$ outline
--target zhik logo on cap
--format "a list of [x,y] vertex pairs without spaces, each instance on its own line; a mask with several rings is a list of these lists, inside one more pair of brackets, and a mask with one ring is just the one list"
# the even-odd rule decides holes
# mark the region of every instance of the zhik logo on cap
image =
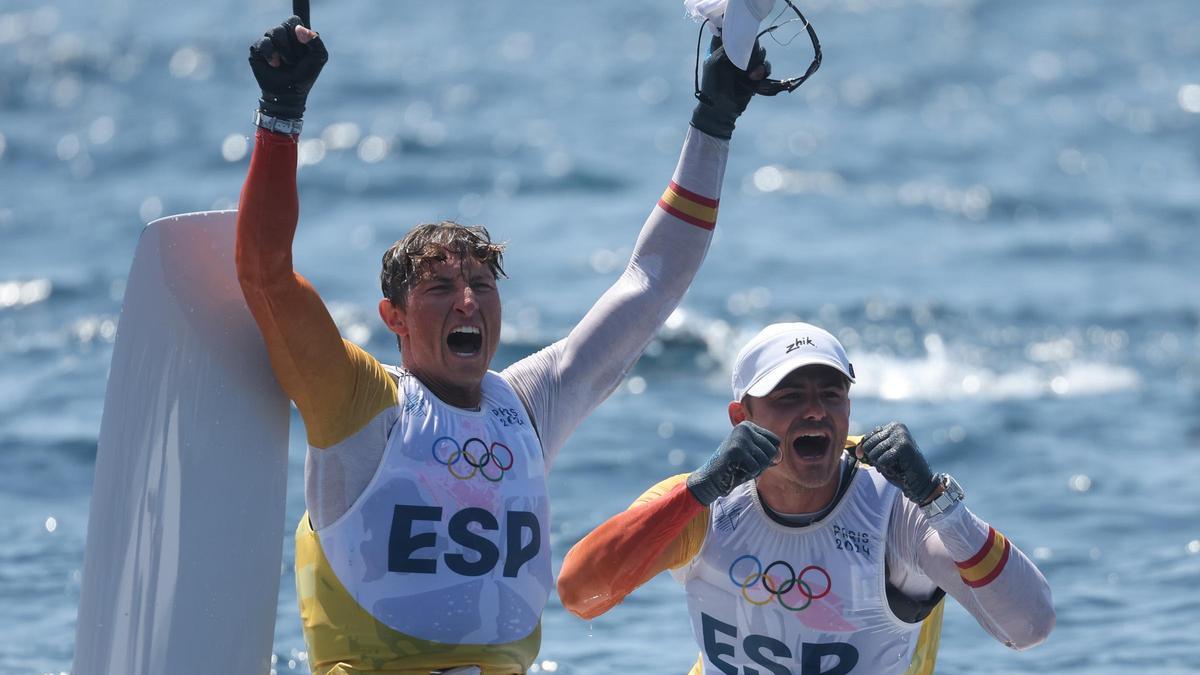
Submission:
[[785,353],[789,353],[803,346],[813,346],[814,343],[811,337],[805,337],[801,338],[797,338],[794,342],[787,346]]
[[732,386],[735,399],[740,401],[746,396],[763,396],[772,391],[787,374],[805,365],[824,365],[835,369],[847,376],[853,382],[855,378],[854,370],[847,357],[844,348],[832,334],[814,325],[799,322],[774,324],[765,328],[742,348],[735,362],[732,375]]

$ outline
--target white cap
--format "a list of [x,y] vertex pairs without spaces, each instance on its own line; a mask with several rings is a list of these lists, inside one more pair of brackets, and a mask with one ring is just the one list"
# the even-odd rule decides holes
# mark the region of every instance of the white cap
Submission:
[[747,70],[754,42],[758,35],[760,23],[774,10],[775,0],[685,0],[685,6],[689,14],[695,18],[706,18],[721,29],[721,36],[724,49],[731,62],[742,70]]
[[832,334],[814,325],[798,322],[773,324],[763,329],[741,349],[734,364],[732,378],[733,399],[740,402],[746,395],[759,397],[769,394],[790,372],[807,365],[824,365],[834,368],[855,382],[854,370],[841,344]]
[[753,47],[761,22],[774,10],[775,0],[729,0],[725,13],[722,28],[722,42],[728,57],[732,63],[744,71],[747,70]]

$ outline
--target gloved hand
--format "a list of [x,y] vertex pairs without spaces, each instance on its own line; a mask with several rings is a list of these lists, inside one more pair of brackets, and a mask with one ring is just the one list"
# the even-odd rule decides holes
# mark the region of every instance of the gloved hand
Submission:
[[328,58],[328,53],[320,37],[315,33],[302,25],[300,17],[293,16],[272,29],[250,47],[249,63],[262,92],[259,109],[264,115],[284,119],[297,120],[302,118],[308,94]]
[[686,482],[687,486],[698,501],[707,506],[720,497],[728,495],[736,486],[756,477],[772,464],[779,452],[779,438],[769,431],[748,421],[743,421],[734,427],[730,434],[703,466],[690,474]]
[[906,498],[919,505],[925,505],[941,482],[933,474],[906,426],[897,422],[891,422],[885,426],[877,428],[863,439],[854,451],[855,455],[878,470],[887,480],[901,489]]
[[710,44],[710,51],[704,62],[698,102],[693,112],[691,125],[702,132],[718,138],[730,139],[737,119],[745,109],[756,91],[758,84],[770,75],[770,64],[765,60],[766,52],[756,41],[746,71],[741,70],[726,57],[720,37],[714,36]]

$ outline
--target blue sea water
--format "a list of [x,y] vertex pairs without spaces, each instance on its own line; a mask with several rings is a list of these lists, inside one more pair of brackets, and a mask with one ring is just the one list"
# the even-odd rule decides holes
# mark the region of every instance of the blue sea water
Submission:
[[[943,673],[1200,673],[1200,492],[1193,477],[1200,469],[1200,7],[1193,1],[811,0],[801,5],[820,33],[826,58],[819,73],[794,95],[755,100],[735,134],[717,236],[691,293],[625,383],[573,436],[552,474],[555,566],[572,543],[659,478],[697,466],[724,437],[730,356],[762,324],[791,317],[821,323],[844,339],[861,377],[853,392],[855,430],[898,418],[913,430],[934,467],[957,476],[974,511],[1003,531],[1036,561],[1052,585],[1059,623],[1047,643],[1023,654],[1003,648],[951,603],[938,666]],[[690,112],[695,31],[676,0],[647,3],[314,2],[313,17],[332,56],[309,101],[300,175],[303,214],[295,264],[322,291],[344,332],[384,360],[394,360],[394,341],[375,319],[377,255],[412,223],[448,217],[487,225],[510,244],[500,367],[561,337],[620,270],[643,220],[670,176]],[[290,11],[280,0],[160,4],[139,0],[5,0],[0,6],[0,513],[0,674],[69,671],[99,420],[125,276],[141,225],[162,214],[233,207],[245,173],[256,90],[245,61],[247,43]],[[696,656],[680,588],[660,577],[596,622],[579,621],[550,600],[537,672],[684,673]],[[292,578],[289,526],[275,643],[277,673],[307,672]],[[302,432],[294,420],[288,519],[302,513]],[[767,43],[780,72],[805,62],[803,38],[784,47]]]

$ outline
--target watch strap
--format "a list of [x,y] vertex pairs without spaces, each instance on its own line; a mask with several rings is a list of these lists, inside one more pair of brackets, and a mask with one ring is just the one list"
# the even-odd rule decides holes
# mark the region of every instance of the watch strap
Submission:
[[274,117],[265,114],[260,111],[256,111],[254,119],[255,125],[268,131],[284,134],[292,135],[296,135],[300,134],[303,126],[303,119],[286,119]]
[[919,507],[926,518],[931,518],[945,512],[955,504],[963,500],[965,495],[961,487],[950,475],[943,473],[938,476],[944,487],[942,494],[929,503]]

